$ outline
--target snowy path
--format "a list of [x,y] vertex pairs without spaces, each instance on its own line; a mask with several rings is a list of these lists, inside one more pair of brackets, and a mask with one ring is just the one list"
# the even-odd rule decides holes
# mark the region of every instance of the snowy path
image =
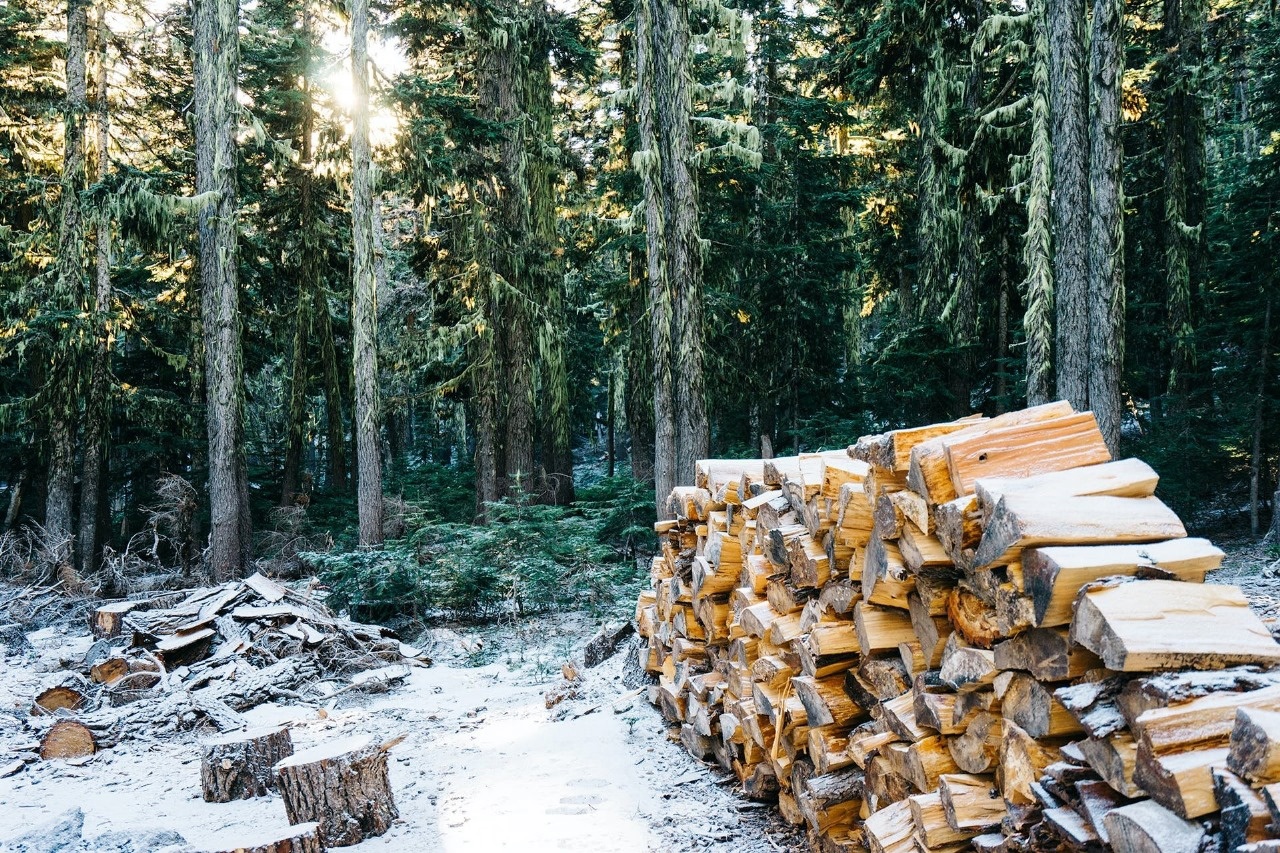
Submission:
[[[543,693],[557,680],[501,663],[475,668],[441,666],[415,671],[405,684],[387,693],[353,699],[349,707],[263,706],[247,713],[254,723],[289,722],[296,748],[349,734],[368,733],[386,739],[405,733],[407,739],[391,751],[391,782],[401,818],[386,835],[348,849],[440,853],[577,850],[586,853],[707,850],[719,853],[767,853],[788,848],[783,830],[770,824],[769,812],[738,799],[723,779],[705,769],[667,739],[656,711],[621,684],[621,661],[615,658],[587,674],[579,696],[548,712]],[[152,743],[133,741],[99,754],[82,768],[56,761],[34,763],[15,776],[0,780],[0,839],[12,838],[77,806],[85,810],[85,838],[117,830],[175,830],[198,851],[255,838],[255,829],[286,824],[278,796],[226,804],[206,804],[200,797],[198,739],[188,735]],[[0,700],[16,706],[40,675],[7,667],[0,670]],[[11,731],[0,733],[0,755],[23,739]]]

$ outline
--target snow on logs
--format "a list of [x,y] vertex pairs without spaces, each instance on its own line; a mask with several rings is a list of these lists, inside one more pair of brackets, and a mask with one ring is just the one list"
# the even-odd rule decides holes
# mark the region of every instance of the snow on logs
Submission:
[[1280,647],[1236,587],[1205,582],[1225,556],[1207,540],[1194,538],[1155,493],[1159,475],[1139,459],[1111,460],[1092,414],[1059,402],[989,418],[976,417],[864,437],[847,450],[768,460],[699,461],[695,486],[673,490],[667,506],[673,518],[656,525],[662,547],[636,611],[642,663],[658,679],[649,692],[690,751],[738,776],[745,796],[777,802],[784,818],[807,827],[814,851],[867,850],[888,853],[973,850],[989,853],[1036,849],[1146,851],[1275,850],[1280,831]]

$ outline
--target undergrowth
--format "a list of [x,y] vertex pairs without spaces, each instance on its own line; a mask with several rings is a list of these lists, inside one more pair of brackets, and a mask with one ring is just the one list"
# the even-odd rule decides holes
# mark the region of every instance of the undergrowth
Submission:
[[488,506],[489,524],[476,525],[442,517],[427,493],[422,500],[403,499],[403,536],[387,542],[381,550],[303,553],[300,558],[330,590],[330,602],[360,620],[425,622],[433,616],[462,621],[526,615],[564,609],[585,609],[604,616],[623,615],[642,584],[636,558],[654,548],[651,487],[620,476],[580,488],[577,503],[566,508],[522,502],[500,502]]

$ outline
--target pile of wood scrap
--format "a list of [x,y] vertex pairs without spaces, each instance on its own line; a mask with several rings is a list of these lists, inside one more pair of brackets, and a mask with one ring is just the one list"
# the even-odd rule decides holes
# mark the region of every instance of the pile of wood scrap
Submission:
[[1141,460],[1111,460],[1092,414],[1056,403],[990,418],[973,418],[865,437],[846,451],[780,459],[700,462],[696,486],[674,489],[657,529],[663,546],[636,612],[644,666],[658,678],[650,693],[689,751],[736,774],[747,797],[776,800],[786,819],[807,825],[814,851],[1102,850],[1145,851],[1276,849],[1280,820],[1280,647],[1237,588],[1204,582],[1225,556],[1208,541],[1189,537],[1177,516],[1154,494],[1159,477]]
[[347,689],[376,690],[407,675],[409,665],[430,665],[422,652],[399,641],[389,629],[359,624],[336,616],[317,599],[256,574],[246,579],[186,592],[168,593],[104,604],[90,616],[90,627],[97,639],[80,667],[52,675],[32,701],[26,724],[39,739],[37,749],[41,758],[79,758],[128,738],[199,728],[234,731],[246,725],[240,712],[279,697],[298,699],[305,688],[316,701]]

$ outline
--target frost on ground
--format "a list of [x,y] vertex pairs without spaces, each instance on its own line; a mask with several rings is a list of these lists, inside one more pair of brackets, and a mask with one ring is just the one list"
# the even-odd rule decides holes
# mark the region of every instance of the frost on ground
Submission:
[[[439,851],[712,851],[754,853],[801,849],[800,836],[778,822],[776,811],[737,797],[732,779],[697,762],[668,738],[660,716],[628,673],[628,654],[618,654],[583,675],[565,699],[549,710],[544,695],[561,683],[560,664],[579,653],[594,628],[584,616],[560,616],[491,629],[468,637],[437,629],[424,641],[437,666],[413,671],[402,685],[377,695],[349,692],[323,701],[262,705],[245,713],[252,725],[290,723],[296,749],[346,735],[369,734],[381,740],[408,735],[391,753],[390,778],[400,818],[386,835],[363,842],[352,850]],[[83,811],[82,846],[46,849],[161,851],[227,850],[258,839],[287,823],[279,796],[214,805],[201,799],[199,734],[182,732],[159,740],[129,740],[86,761],[35,761],[0,781],[0,851],[20,849],[12,842],[35,829]],[[29,751],[32,737],[21,722],[43,678],[67,662],[79,661],[91,643],[88,635],[51,627],[26,635],[35,652],[0,658],[0,773]],[[176,832],[186,843],[174,847]]]

